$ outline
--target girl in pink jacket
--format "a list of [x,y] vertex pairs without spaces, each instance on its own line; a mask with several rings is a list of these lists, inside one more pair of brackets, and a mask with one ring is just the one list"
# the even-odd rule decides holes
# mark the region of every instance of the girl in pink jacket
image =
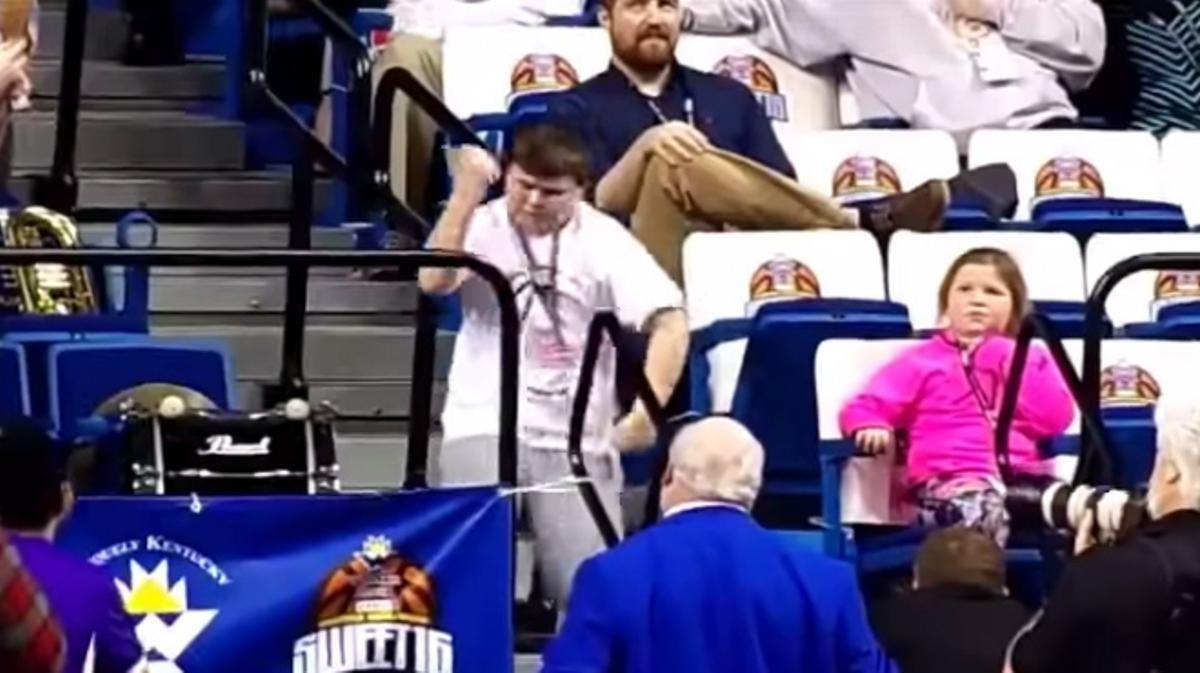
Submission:
[[[904,351],[872,377],[864,389],[846,403],[839,416],[841,431],[867,453],[880,454],[895,446],[897,431],[906,432],[908,485],[922,524],[943,526],[962,525],[981,529],[1003,546],[1007,540],[1008,518],[1004,503],[1004,488],[995,459],[994,432],[1018,331],[1027,309],[1027,290],[1018,266],[1005,251],[980,247],[964,253],[952,263],[940,286],[938,300],[942,317],[941,330],[925,342]],[[1044,348],[1036,345],[1030,349],[1008,445],[1013,471],[1027,475],[1048,475],[1050,466],[1039,454],[1037,442],[1066,431],[1074,415],[1072,400],[1054,361]]]

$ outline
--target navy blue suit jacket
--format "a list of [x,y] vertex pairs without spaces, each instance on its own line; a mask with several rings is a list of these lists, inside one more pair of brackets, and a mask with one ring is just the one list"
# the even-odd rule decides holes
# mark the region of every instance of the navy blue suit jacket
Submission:
[[577,573],[563,631],[545,652],[543,673],[892,673],[894,669],[869,629],[856,579],[851,566],[817,554],[760,527],[746,513],[727,507],[710,507],[682,512],[583,564]]

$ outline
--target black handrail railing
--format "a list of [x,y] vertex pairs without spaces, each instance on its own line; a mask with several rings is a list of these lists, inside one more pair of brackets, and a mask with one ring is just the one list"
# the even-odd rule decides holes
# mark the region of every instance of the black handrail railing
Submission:
[[82,90],[83,68],[89,0],[69,0],[66,11],[62,60],[60,74],[53,159],[49,175],[37,181],[33,198],[36,203],[61,213],[70,214],[76,210],[78,195],[78,181],[75,161]]
[[[1100,408],[1101,352],[1107,301],[1112,291],[1121,280],[1134,273],[1141,271],[1200,270],[1200,253],[1155,253],[1130,257],[1112,266],[1097,281],[1088,299],[1086,309],[1083,362],[1082,374],[1086,408],[1098,416]],[[1107,484],[1112,482],[1111,454],[1103,453],[1099,447],[1085,441],[1082,447],[1079,474],[1091,483]]]
[[[1070,393],[1081,415],[1082,435],[1087,438],[1107,457],[1109,444],[1106,431],[1095,410],[1088,407],[1086,402],[1085,385],[1080,379],[1061,341],[1050,321],[1035,312],[1025,318],[1019,331],[1002,398],[1002,402],[997,421],[994,443],[997,462],[1001,475],[1007,483],[1013,483],[1014,475],[1011,466],[1009,449],[1010,433],[1018,403],[1018,397],[1030,349],[1034,338],[1040,338],[1045,342],[1050,354],[1063,377]],[[1081,480],[1081,471],[1077,469],[1075,477],[1076,484]]]
[[570,418],[568,441],[568,459],[573,476],[577,479],[579,492],[605,543],[610,548],[619,544],[620,538],[616,526],[609,516],[587,471],[582,449],[582,440],[595,372],[606,332],[617,353],[617,357],[633,372],[636,395],[642,402],[655,425],[661,428],[666,420],[663,406],[657,398],[640,365],[621,344],[622,327],[616,316],[609,312],[595,314],[589,328]]
[[[0,266],[45,263],[99,267],[109,265],[138,266],[215,266],[246,267],[271,266],[293,268],[320,266],[340,267],[467,268],[490,285],[497,298],[500,313],[501,343],[500,356],[501,384],[499,412],[499,482],[510,487],[516,484],[517,465],[516,442],[519,341],[520,322],[513,291],[508,280],[500,270],[474,256],[437,250],[403,251],[375,251],[243,249],[230,250],[34,249],[0,248]],[[432,396],[432,386],[412,389],[413,399]],[[422,405],[428,410],[429,400],[411,402],[414,409]],[[303,353],[284,353],[285,357],[302,357]]]

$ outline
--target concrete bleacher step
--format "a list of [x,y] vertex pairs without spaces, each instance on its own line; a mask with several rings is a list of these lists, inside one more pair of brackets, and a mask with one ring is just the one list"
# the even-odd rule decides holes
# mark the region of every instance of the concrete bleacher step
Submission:
[[[197,313],[201,314],[278,313],[284,309],[285,281],[280,277],[210,277],[201,284],[190,278],[166,275],[155,278],[151,288],[151,310],[156,313]],[[309,285],[308,312],[313,313],[352,314],[407,313],[412,311],[416,300],[416,289],[412,284],[357,281],[338,277],[313,277]]]
[[[408,438],[403,434],[344,433],[339,431],[335,434],[343,489],[348,491],[365,490],[395,490],[403,484],[408,450]],[[436,435],[431,438],[430,449],[432,455],[441,439]]]
[[[167,223],[158,223],[157,248],[286,248],[288,239],[288,225],[282,223],[270,224],[225,224],[191,225]],[[351,249],[354,244],[354,233],[346,229],[326,228],[313,228],[312,233],[312,245],[314,249]],[[85,245],[111,248],[116,245],[115,225],[92,223],[79,226]],[[135,245],[142,245],[147,237],[140,231],[134,231]]]
[[[409,419],[412,386],[409,379],[399,379],[394,381],[310,381],[309,399],[315,403],[329,403],[342,415],[356,418]],[[277,378],[273,377],[269,380],[240,380],[236,382],[235,393],[241,410],[257,410],[262,408],[263,385],[274,382]],[[444,405],[446,387],[444,381],[436,381],[432,403],[432,418],[438,418]],[[273,361],[278,362],[277,354]]]
[[[245,149],[242,124],[203,116],[172,112],[141,112],[85,111],[80,117],[76,164],[79,169],[164,169],[236,170],[243,166]],[[44,169],[50,167],[52,154],[45,149],[54,147],[56,119],[53,113],[34,112],[17,116],[14,121],[15,142],[14,167],[18,169]]]
[[[104,61],[85,61],[81,89],[82,99],[140,99],[213,100],[222,97],[226,67],[220,63],[190,63],[176,66],[132,67],[120,63]],[[59,61],[34,61],[30,69],[35,98],[55,98],[59,91],[61,67]]]
[[[305,334],[305,376],[311,382],[326,381],[387,382],[409,378],[412,363],[414,329],[410,327],[358,327],[318,326],[308,328]],[[226,343],[234,362],[239,380],[270,381],[278,376],[282,339],[281,330],[275,327],[253,327],[212,325],[191,327],[154,327],[153,334],[165,338],[214,338]],[[435,378],[444,379],[448,370],[454,335],[441,333],[438,340],[435,367]]]
[[[88,14],[87,39],[85,45],[85,57],[94,60],[115,60],[121,57],[128,30],[128,24],[122,12],[91,8]],[[63,54],[65,21],[66,14],[64,5],[43,1],[39,18],[38,41],[35,58],[59,58]]]
[[[79,208],[84,211],[82,221],[87,221],[87,210],[122,211],[139,207],[157,211],[175,211],[229,213],[283,213],[289,210],[290,190],[290,174],[281,171],[112,171],[90,170],[79,174]],[[28,200],[32,191],[32,178],[27,175],[17,177],[10,181],[10,191],[19,199]],[[318,181],[315,196],[318,206],[327,199],[330,183],[323,179]],[[107,215],[100,221],[112,221]]]

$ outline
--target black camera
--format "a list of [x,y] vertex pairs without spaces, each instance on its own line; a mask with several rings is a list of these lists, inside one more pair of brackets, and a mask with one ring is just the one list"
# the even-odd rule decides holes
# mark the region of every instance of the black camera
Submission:
[[1093,513],[1096,538],[1103,540],[1116,540],[1123,539],[1147,520],[1148,514],[1143,495],[1109,487],[1085,485],[1073,486],[1064,482],[1043,480],[1008,485],[1006,504],[1014,528],[1028,529],[1047,528],[1059,531],[1077,531],[1087,512]]

